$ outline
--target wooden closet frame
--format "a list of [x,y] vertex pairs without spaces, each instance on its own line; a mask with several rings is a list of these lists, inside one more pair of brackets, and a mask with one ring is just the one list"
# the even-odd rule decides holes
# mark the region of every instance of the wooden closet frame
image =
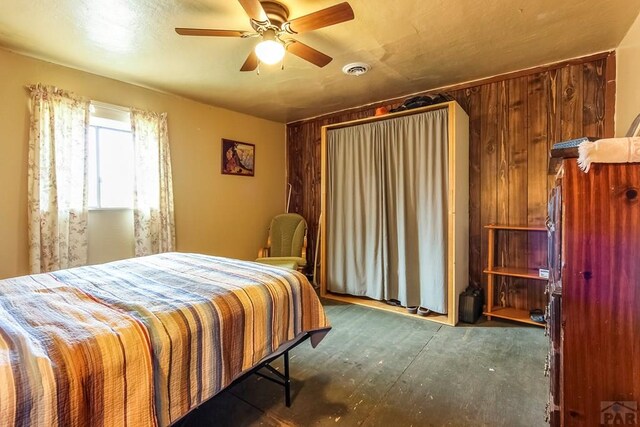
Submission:
[[[469,117],[456,101],[452,101],[435,105],[378,116],[323,126],[321,130],[321,200],[320,259],[320,293],[322,297],[422,318],[453,326],[458,322],[458,308],[459,294],[468,286],[469,280],[468,276],[469,266],[468,258],[469,246]],[[380,301],[367,298],[333,293],[327,291],[326,282],[327,253],[326,246],[327,226],[326,228],[327,214],[326,210],[327,202],[327,152],[326,139],[327,131],[357,125],[402,117],[442,109],[448,109],[448,175],[449,184],[447,226],[447,301],[448,313],[444,315],[432,315],[424,317],[408,313],[405,308],[392,306]]]

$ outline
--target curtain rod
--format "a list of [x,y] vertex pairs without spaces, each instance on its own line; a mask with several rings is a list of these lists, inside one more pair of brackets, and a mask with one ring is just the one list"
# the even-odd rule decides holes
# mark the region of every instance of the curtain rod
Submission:
[[[97,107],[118,111],[130,113],[132,108],[114,104],[112,104],[93,100],[89,100],[91,104]],[[34,84],[30,85],[28,84],[23,86],[28,90],[31,90],[39,84]],[[56,85],[55,87],[57,90],[58,88]]]

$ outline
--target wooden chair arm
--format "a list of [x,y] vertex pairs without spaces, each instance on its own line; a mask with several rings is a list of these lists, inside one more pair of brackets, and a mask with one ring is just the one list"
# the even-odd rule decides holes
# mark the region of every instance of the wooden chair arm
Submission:
[[305,260],[305,264],[306,264],[307,246],[307,238],[306,229],[305,232],[302,248],[301,251],[301,257]]
[[270,234],[269,233],[267,240],[267,246],[260,249],[259,250],[258,254],[258,258],[265,258],[270,256],[271,238]]

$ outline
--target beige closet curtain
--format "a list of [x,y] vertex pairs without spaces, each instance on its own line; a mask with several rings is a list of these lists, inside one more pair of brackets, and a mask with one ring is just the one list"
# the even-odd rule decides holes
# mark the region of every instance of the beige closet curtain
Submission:
[[446,285],[448,157],[447,149],[448,133],[448,110],[443,109],[327,131],[328,174],[327,179],[327,287],[328,291],[380,299],[399,299],[403,305],[418,305],[440,313],[447,313]]

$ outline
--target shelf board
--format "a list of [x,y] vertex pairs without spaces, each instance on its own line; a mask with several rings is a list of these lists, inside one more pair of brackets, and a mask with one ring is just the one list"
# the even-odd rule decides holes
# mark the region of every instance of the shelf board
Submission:
[[492,267],[492,269],[485,269],[483,272],[487,274],[502,275],[502,276],[517,277],[535,280],[548,281],[548,278],[540,277],[537,269],[520,268],[512,267]]
[[482,313],[487,316],[510,320],[533,325],[544,327],[546,323],[539,323],[531,320],[529,312],[526,310],[517,309],[508,307],[494,307],[493,311],[489,312]]
[[510,225],[488,224],[483,227],[487,229],[506,230],[532,231],[547,231],[547,229],[544,225],[538,226],[529,226],[521,225],[523,226],[514,225],[516,226]]

